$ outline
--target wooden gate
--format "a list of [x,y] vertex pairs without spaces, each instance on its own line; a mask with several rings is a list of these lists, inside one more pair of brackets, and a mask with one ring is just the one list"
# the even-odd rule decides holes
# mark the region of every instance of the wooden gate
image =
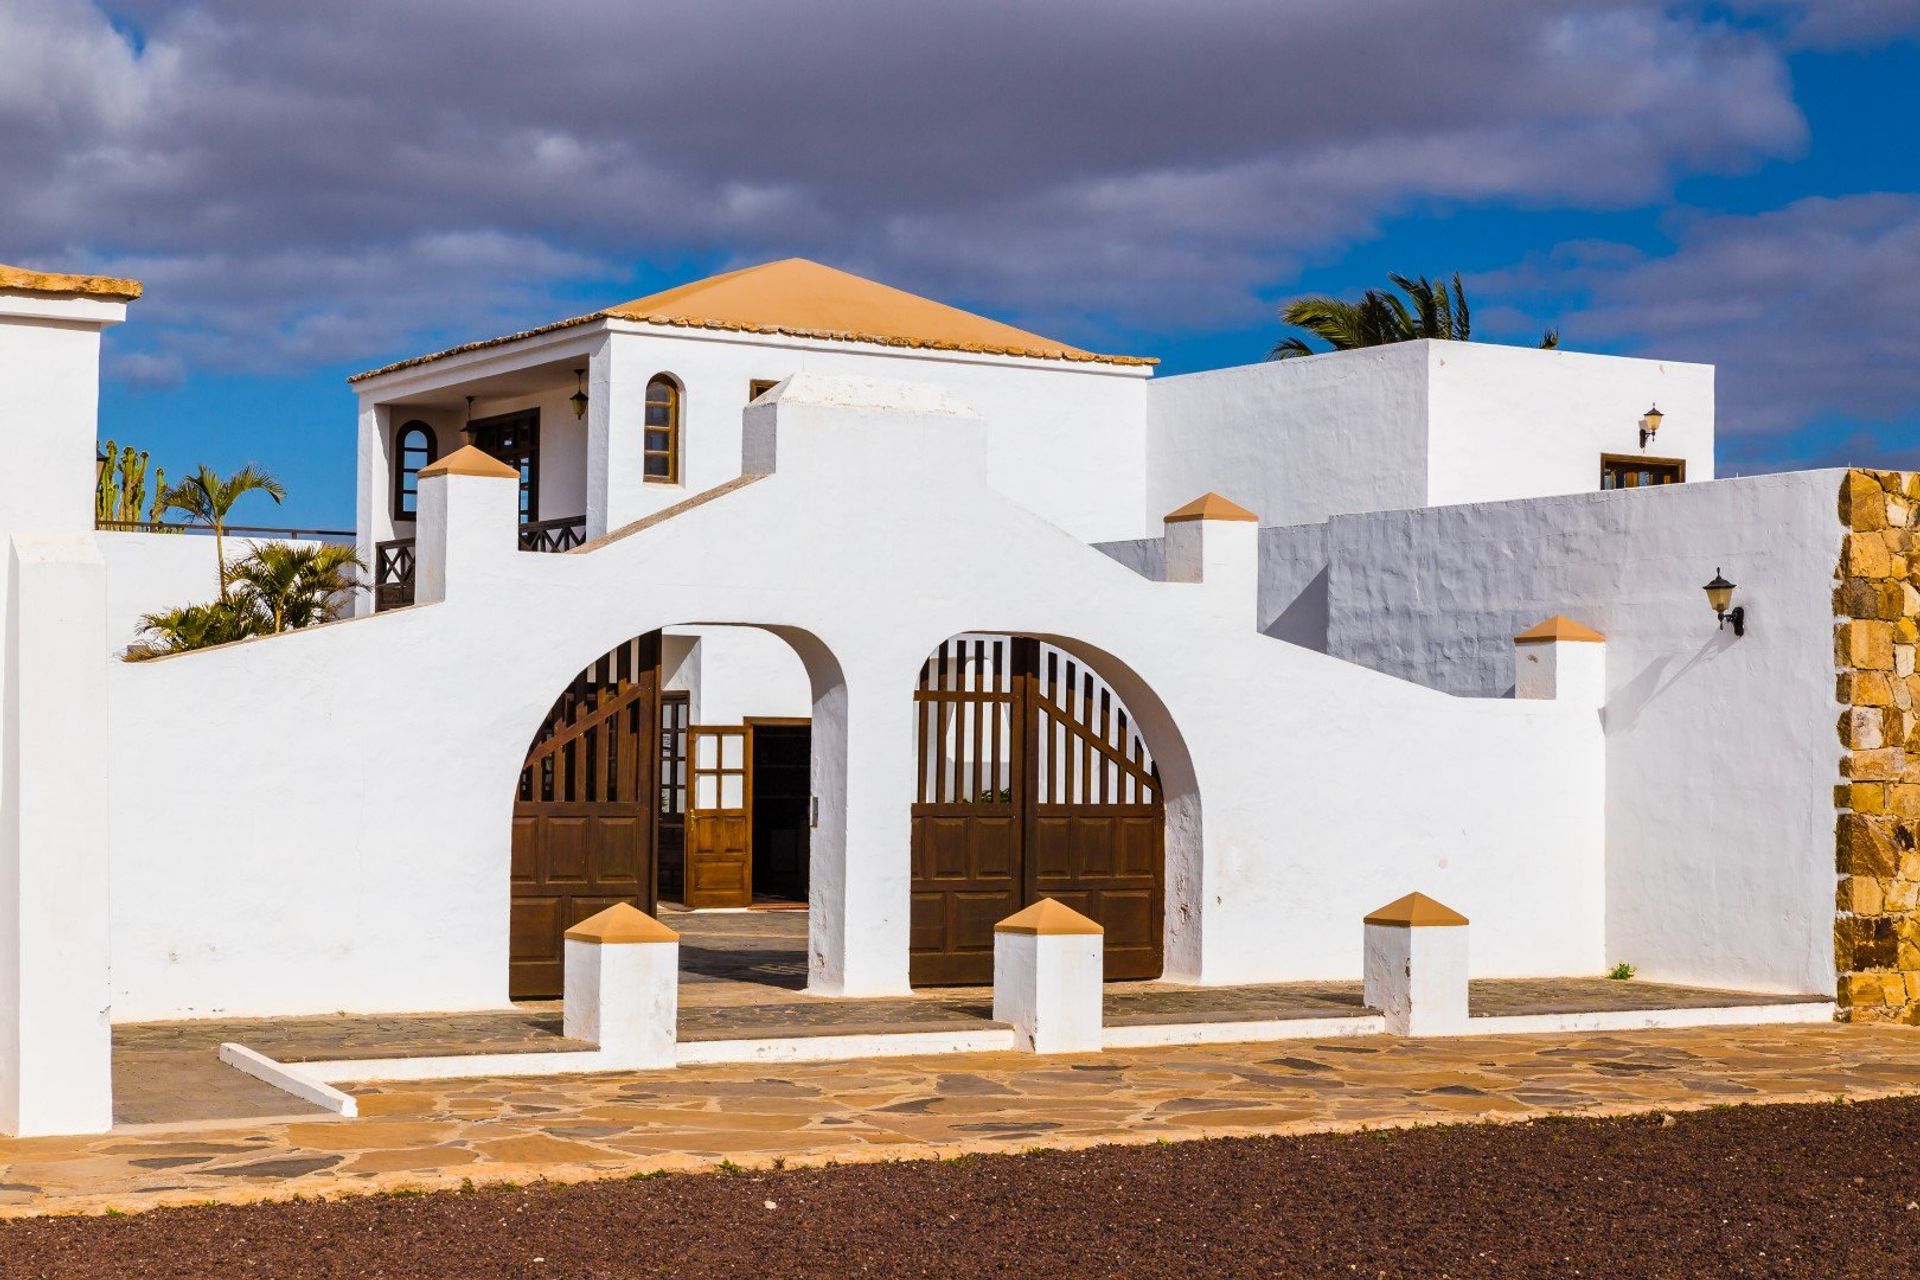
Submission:
[[910,980],[921,986],[991,982],[994,923],[1040,897],[1054,897],[1104,925],[1107,979],[1156,978],[1162,970],[1165,798],[1144,740],[1117,695],[1084,664],[1051,645],[1023,637],[965,636],[944,643],[924,664],[916,693],[918,793],[912,812],[912,899]]
[[655,905],[655,825],[659,802],[659,632],[629,640],[582,671],[557,701],[530,748],[518,785],[512,828],[509,987],[513,998],[547,998],[562,995],[563,932],[575,923],[611,905],[625,901],[651,913]]

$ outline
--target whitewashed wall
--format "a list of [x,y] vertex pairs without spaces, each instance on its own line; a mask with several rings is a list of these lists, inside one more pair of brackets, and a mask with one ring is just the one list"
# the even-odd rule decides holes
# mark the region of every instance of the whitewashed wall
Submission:
[[805,666],[789,644],[773,634],[752,627],[676,627],[669,637],[683,636],[694,642],[693,651],[665,683],[667,688],[687,688],[691,723],[708,726],[741,724],[749,717],[809,717],[812,706],[811,684]]
[[[1714,479],[1715,394],[1713,366],[1475,343],[1423,342],[1428,365],[1428,479],[1425,506],[1597,491],[1602,454],[1682,459],[1689,482]],[[1643,412],[1656,403],[1666,416],[1656,438],[1642,449],[1638,432]]]
[[[1262,627],[1273,634],[1305,614],[1318,614],[1330,654],[1462,696],[1500,696],[1513,688],[1510,636],[1553,613],[1565,613],[1608,635],[1607,770],[1608,960],[1630,962],[1649,978],[1800,992],[1831,991],[1834,872],[1832,782],[1838,777],[1831,593],[1843,532],[1835,512],[1842,471],[1815,471],[1653,489],[1341,517],[1325,525],[1262,530]],[[1717,628],[1701,588],[1718,567],[1736,584],[1750,623],[1744,639]]]
[[[571,556],[514,553],[511,528],[449,583],[445,602],[153,663],[111,666],[114,1017],[487,1007],[506,999],[508,818],[525,743],[556,692],[585,662],[632,634],[685,622],[771,624],[804,655],[811,680],[820,826],[813,844],[811,982],[816,991],[879,995],[906,985],[913,684],[926,653],[949,635],[977,630],[1039,634],[1086,656],[1128,700],[1169,787],[1168,974],[1202,983],[1358,976],[1363,913],[1416,888],[1473,916],[1477,973],[1594,973],[1602,962],[1602,741],[1592,713],[1552,703],[1457,699],[1266,638],[1205,605],[1224,584],[1150,583],[1013,502],[988,481],[982,422],[936,390],[803,377],[749,415],[749,454],[773,474],[658,524]],[[180,706],[245,705],[250,740],[269,745],[234,760],[229,725],[179,715]],[[455,476],[435,483],[457,503],[470,486],[507,482]],[[316,781],[312,760],[350,761]],[[324,805],[326,822],[304,820],[302,804]],[[164,724],[170,750],[143,749]]]
[[[1146,388],[1148,426],[1146,511],[1152,519],[1206,491],[1216,491],[1255,512],[1265,524],[1305,524],[1339,514],[1597,490],[1602,453],[1682,458],[1690,480],[1713,479],[1714,391],[1711,366],[1470,343],[1422,341],[1159,379]],[[1656,442],[1642,451],[1637,435],[1641,414],[1656,401],[1667,416]]]

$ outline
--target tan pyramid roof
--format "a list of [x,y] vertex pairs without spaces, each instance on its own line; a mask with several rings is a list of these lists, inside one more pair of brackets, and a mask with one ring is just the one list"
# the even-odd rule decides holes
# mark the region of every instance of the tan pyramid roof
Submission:
[[1214,492],[1209,492],[1164,516],[1164,522],[1183,522],[1201,520],[1212,520],[1257,522],[1258,518],[1255,513]]
[[1513,640],[1523,643],[1557,641],[1605,642],[1603,634],[1564,615],[1557,614],[1516,635]]
[[1433,926],[1466,926],[1469,922],[1467,918],[1426,895],[1416,892],[1404,896],[1369,914],[1363,919],[1366,924],[1400,927]]
[[679,934],[628,903],[618,903],[582,921],[566,931],[565,937],[572,940],[605,943],[653,943],[678,942]]
[[793,258],[721,274],[548,326],[451,349],[354,375],[350,382],[571,326],[610,318],[671,327],[722,330],[858,342],[888,346],[1139,366],[1157,364],[1154,359],[1091,353],[1006,324],[805,259]]
[[126,278],[41,272],[0,264],[0,290],[63,295],[87,295],[110,300],[131,301],[142,296],[143,288],[140,282]]
[[995,925],[995,932],[1031,935],[1096,935],[1104,932],[1101,925],[1052,898],[1043,898]]
[[442,475],[463,475],[518,479],[521,473],[515,468],[497,459],[475,446],[469,444],[420,469],[418,473],[421,478]]

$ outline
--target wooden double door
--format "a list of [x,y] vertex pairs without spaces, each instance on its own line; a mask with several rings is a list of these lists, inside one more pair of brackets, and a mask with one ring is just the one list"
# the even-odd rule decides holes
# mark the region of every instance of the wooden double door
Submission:
[[910,980],[917,985],[983,984],[992,980],[993,925],[1036,899],[1050,896],[1103,924],[1107,979],[1156,979],[1163,965],[1165,811],[1161,782],[1143,738],[1117,694],[1082,663],[1062,650],[1028,637],[962,636],[941,645],[923,667],[915,693],[919,790],[912,811],[912,880]]

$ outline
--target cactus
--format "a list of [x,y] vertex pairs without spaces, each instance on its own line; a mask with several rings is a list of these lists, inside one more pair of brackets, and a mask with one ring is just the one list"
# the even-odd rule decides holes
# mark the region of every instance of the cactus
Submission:
[[129,447],[121,453],[121,467],[122,477],[120,513],[116,518],[129,522],[138,522],[145,504],[146,488],[146,470],[150,455],[144,451],[137,454]]
[[96,484],[95,507],[96,522],[109,521],[116,518],[117,498],[115,474],[117,447],[114,441],[108,440],[103,451],[105,462],[100,466]]
[[148,522],[154,524],[161,523],[165,508],[164,501],[167,489],[164,468],[156,468],[154,474],[154,483],[155,493],[152,506],[147,517]]

